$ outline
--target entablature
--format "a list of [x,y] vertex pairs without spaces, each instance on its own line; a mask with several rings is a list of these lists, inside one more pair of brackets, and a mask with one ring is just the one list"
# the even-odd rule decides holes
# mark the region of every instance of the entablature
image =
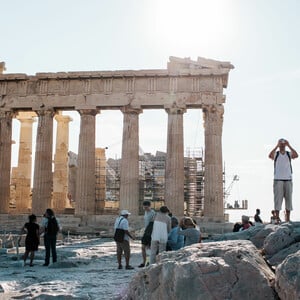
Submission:
[[233,67],[230,63],[198,58],[198,61],[193,61],[188,58],[183,59],[171,57],[167,69],[139,70],[69,72],[47,73],[38,73],[34,76],[23,74],[0,74],[0,107],[7,109],[33,109],[40,106],[61,109],[76,109],[76,107],[107,109],[118,109],[123,106],[130,105],[147,109],[158,108],[163,108],[173,103],[177,103],[187,108],[195,108],[200,107],[204,104],[220,104],[226,102],[223,93],[223,88],[227,86],[228,74]]

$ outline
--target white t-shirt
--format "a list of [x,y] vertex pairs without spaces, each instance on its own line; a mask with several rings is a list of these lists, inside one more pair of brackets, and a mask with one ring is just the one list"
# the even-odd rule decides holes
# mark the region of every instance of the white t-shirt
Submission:
[[[122,217],[124,216],[119,216],[116,220],[114,225],[114,229],[118,228],[120,229],[127,230],[128,232],[129,228],[129,223],[127,219],[128,218]],[[129,236],[126,234],[125,233],[124,240],[128,240],[129,242]]]
[[156,215],[153,226],[153,229],[151,237],[153,241],[158,241],[161,243],[167,243],[168,238],[168,234],[171,230],[171,218],[166,214],[159,212]]
[[[274,179],[277,180],[292,180],[292,173],[290,160],[286,152],[283,154],[279,152],[278,156],[275,163],[274,175]],[[277,154],[278,153],[275,153],[275,158]]]

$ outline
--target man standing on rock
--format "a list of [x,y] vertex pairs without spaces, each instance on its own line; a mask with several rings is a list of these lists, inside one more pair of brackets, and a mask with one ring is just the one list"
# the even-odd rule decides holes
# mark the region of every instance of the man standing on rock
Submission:
[[[270,152],[269,157],[270,159],[274,160],[274,181],[273,185],[274,199],[274,206],[275,212],[276,222],[279,223],[279,213],[282,207],[283,197],[285,200],[285,221],[288,222],[290,221],[290,212],[293,208],[292,207],[292,187],[293,189],[292,180],[292,170],[291,159],[294,159],[298,157],[298,153],[291,146],[288,141],[284,139],[280,139],[274,149]],[[285,149],[287,146],[290,150],[290,152]],[[278,147],[280,151],[276,151]]]

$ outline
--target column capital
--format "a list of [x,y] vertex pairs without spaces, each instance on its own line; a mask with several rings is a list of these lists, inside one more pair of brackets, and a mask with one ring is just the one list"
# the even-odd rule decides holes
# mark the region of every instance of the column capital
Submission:
[[[221,104],[217,105],[206,105],[202,107],[203,113],[204,123],[204,127],[209,133],[212,129],[214,131],[218,129],[220,129],[217,131],[222,131],[223,120],[224,110],[224,106]],[[209,130],[208,127],[210,126],[206,126],[209,124],[214,124],[215,126]]]
[[143,112],[144,111],[140,108],[136,107],[132,107],[129,105],[127,106],[120,107],[122,108],[120,109],[123,114],[139,114]]
[[40,110],[35,110],[35,111],[38,116],[39,117],[46,116],[51,117],[53,118],[56,113],[57,112],[53,109],[42,109]]
[[10,110],[8,111],[0,110],[0,118],[11,118],[15,117],[16,113],[14,111]]
[[168,107],[170,108],[165,108],[165,111],[169,114],[184,114],[186,112],[186,108],[178,107]]
[[98,110],[99,109],[79,109],[76,111],[78,111],[80,115],[88,115],[95,116],[102,111]]
[[222,118],[224,113],[224,108],[223,104],[216,104],[218,105],[212,104],[214,105],[203,105],[202,107],[202,111],[206,114],[212,113],[216,113],[216,115],[220,115],[218,116]]
[[55,115],[55,120],[58,122],[67,123],[73,121],[73,120],[70,116],[58,114]]
[[34,118],[38,115],[36,113],[32,111],[28,112],[23,111],[19,111],[16,116],[16,119],[20,121],[21,122],[31,122],[31,123],[35,122]]

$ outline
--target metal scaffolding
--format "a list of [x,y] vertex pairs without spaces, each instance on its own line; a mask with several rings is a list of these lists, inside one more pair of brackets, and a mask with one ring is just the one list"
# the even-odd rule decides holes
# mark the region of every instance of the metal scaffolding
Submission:
[[202,216],[204,207],[204,170],[203,149],[193,149],[192,151],[189,147],[186,151],[184,167],[185,173],[184,195],[185,205],[185,214],[191,216]]
[[[164,152],[157,151],[155,155],[148,153],[142,153],[139,158],[139,211],[142,212],[142,203],[144,200],[148,200],[152,202],[152,208],[157,209],[164,204],[165,180],[165,175],[166,153]],[[194,216],[200,216],[203,214],[204,204],[204,168],[203,149],[187,149],[184,161],[184,170],[185,174],[184,191],[185,215]],[[106,175],[106,200],[111,201],[119,201],[120,178],[119,173],[120,160],[109,159],[107,162]]]

